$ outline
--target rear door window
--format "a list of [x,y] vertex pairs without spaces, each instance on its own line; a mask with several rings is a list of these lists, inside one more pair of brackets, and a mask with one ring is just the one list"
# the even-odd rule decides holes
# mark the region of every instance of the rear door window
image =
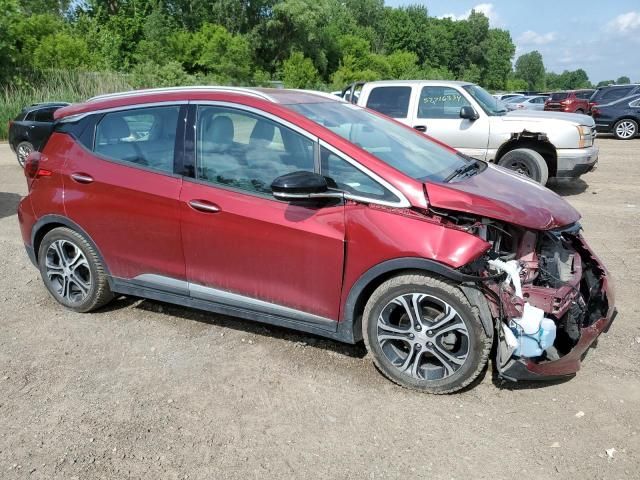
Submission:
[[143,166],[156,170],[173,174],[176,131],[180,109],[180,106],[168,106],[147,108],[133,109],[105,114],[97,125],[95,136],[94,151],[107,158]]
[[470,106],[470,104],[460,91],[450,87],[438,86],[424,86],[421,91],[418,108],[418,118],[449,119],[460,119],[460,111],[463,106]]
[[367,100],[367,107],[393,118],[397,118],[402,119],[407,118],[408,114],[411,95],[411,86],[386,86],[384,87],[376,87],[372,89]]
[[568,93],[564,92],[556,92],[558,93],[553,93],[551,96],[551,100],[554,101],[560,101],[564,100],[568,98]]

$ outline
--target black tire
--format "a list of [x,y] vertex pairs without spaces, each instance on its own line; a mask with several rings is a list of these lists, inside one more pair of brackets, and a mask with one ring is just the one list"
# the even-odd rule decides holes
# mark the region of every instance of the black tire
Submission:
[[16,155],[18,162],[23,169],[27,158],[29,153],[30,153],[34,150],[34,146],[30,142],[26,141],[21,141],[16,147]]
[[585,114],[584,110],[580,109],[578,109],[574,112],[580,114]]
[[[493,339],[485,334],[477,309],[472,307],[463,292],[451,283],[424,274],[416,273],[397,276],[386,281],[377,288],[368,300],[363,315],[363,339],[375,365],[388,379],[401,386],[427,393],[436,394],[452,393],[464,388],[474,381],[486,366]],[[409,312],[395,302],[399,298],[419,298],[423,294],[425,298],[416,302],[419,306],[421,331],[406,335],[409,330],[401,329],[398,334],[391,333],[394,339],[384,338],[389,332],[389,325],[396,329],[405,324],[412,330]],[[438,307],[448,305],[455,314],[449,322],[438,327]],[[450,373],[440,358],[456,358],[456,368],[452,367],[453,362],[448,362]],[[440,314],[445,316],[444,322],[449,316],[446,309]],[[386,311],[389,316],[389,323],[385,323]],[[442,356],[443,349],[447,350],[447,357]],[[390,324],[393,316],[396,323]],[[445,345],[445,339],[452,343]],[[405,335],[401,340],[397,340],[401,335]],[[413,355],[413,363],[408,355]],[[453,340],[447,340],[453,335]]]
[[544,158],[539,153],[534,150],[526,148],[518,148],[508,152],[499,159],[498,163],[499,165],[522,174],[543,185],[546,185],[549,175],[548,167]]
[[616,138],[620,140],[628,140],[632,139],[636,137],[638,133],[638,123],[632,119],[626,118],[620,120],[616,122],[613,128],[613,133]]
[[[77,312],[89,312],[97,309],[108,303],[113,297],[108,281],[104,266],[93,246],[79,233],[67,227],[60,227],[52,230],[45,235],[40,245],[38,255],[38,262],[41,276],[46,287],[54,298],[62,305]],[[71,257],[76,259],[74,264]]]

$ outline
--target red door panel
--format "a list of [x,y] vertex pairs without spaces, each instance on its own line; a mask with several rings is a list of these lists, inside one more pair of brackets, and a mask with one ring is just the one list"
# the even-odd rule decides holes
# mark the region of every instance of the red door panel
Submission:
[[[344,207],[340,205],[320,208],[309,208],[185,180],[180,198],[183,243],[187,268],[187,277],[190,282],[232,292],[337,320],[341,290],[344,255]],[[214,207],[208,211],[203,205]]]
[[[67,137],[67,147],[64,184],[65,207],[67,216],[82,227],[91,237],[101,251],[112,275],[123,278],[130,278],[147,273],[163,275],[181,279],[185,279],[185,270],[180,233],[178,200],[182,182],[181,178],[101,159],[89,152]],[[72,178],[75,173],[91,178],[90,183],[82,183],[82,177]]]

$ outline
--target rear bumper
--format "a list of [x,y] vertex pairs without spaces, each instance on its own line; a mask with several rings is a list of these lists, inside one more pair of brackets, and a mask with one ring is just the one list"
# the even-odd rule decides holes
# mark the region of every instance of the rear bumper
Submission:
[[523,380],[547,380],[571,376],[579,371],[583,357],[587,351],[601,334],[607,332],[618,314],[615,304],[615,293],[610,280],[610,275],[602,263],[585,242],[581,239],[582,255],[587,257],[597,265],[602,273],[600,277],[601,287],[594,295],[603,294],[607,302],[607,310],[605,315],[580,330],[580,337],[576,344],[571,351],[557,360],[539,363],[527,358],[515,358],[502,368],[500,373],[503,378],[514,381]]
[[599,153],[599,149],[596,145],[591,147],[576,149],[557,149],[557,169],[556,178],[576,178],[595,169],[597,164]]

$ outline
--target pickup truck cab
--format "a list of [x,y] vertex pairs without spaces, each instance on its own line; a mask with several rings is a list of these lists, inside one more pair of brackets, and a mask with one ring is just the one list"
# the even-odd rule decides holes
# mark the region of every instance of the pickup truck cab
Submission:
[[516,111],[508,112],[503,103],[475,84],[459,81],[432,81],[410,80],[406,81],[383,81],[354,83],[344,89],[343,98],[391,117],[453,147],[462,153],[480,160],[497,163],[529,177],[544,185],[549,178],[575,178],[594,169],[598,158],[598,148],[593,144],[596,135],[594,120],[587,115],[563,113],[528,111]]

